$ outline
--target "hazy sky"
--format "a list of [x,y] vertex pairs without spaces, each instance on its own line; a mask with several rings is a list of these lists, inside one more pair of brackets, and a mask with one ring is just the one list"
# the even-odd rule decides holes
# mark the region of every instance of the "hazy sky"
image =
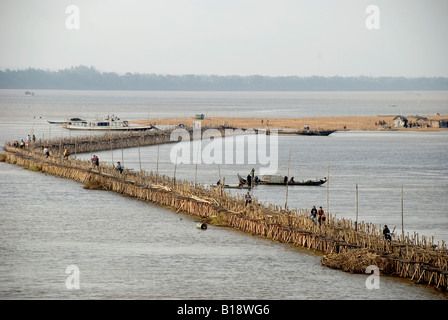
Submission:
[[[94,66],[101,71],[171,74],[263,75],[334,76],[448,76],[448,0],[195,0],[0,0],[0,69],[35,68],[55,70],[80,65]],[[77,21],[73,11],[65,13],[70,4],[79,8],[79,29],[69,29],[66,24],[67,19],[73,27]],[[379,16],[365,10],[370,4],[379,8]],[[367,29],[366,20],[372,25],[380,29]]]

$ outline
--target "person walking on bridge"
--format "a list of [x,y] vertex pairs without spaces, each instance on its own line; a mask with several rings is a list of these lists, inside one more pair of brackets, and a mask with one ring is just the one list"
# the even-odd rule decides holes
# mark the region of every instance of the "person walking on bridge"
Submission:
[[311,210],[311,218],[314,224],[316,224],[317,214],[317,210],[315,206],[313,206],[313,208]]
[[317,210],[318,220],[319,226],[321,226],[321,223],[326,221],[326,216],[322,208],[322,207],[321,205],[318,211]]
[[249,192],[247,192],[247,194],[245,196],[245,206],[246,206],[251,203],[251,197]]

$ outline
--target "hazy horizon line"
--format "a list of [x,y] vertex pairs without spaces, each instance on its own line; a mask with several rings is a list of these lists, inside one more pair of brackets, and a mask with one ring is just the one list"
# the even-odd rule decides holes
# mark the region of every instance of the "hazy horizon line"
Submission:
[[181,73],[177,74],[168,72],[164,73],[148,72],[135,72],[129,71],[125,72],[101,70],[94,66],[81,65],[73,65],[69,67],[54,69],[55,68],[29,67],[21,68],[1,67],[0,72],[7,72],[7,70],[12,72],[17,71],[35,70],[39,71],[50,72],[68,71],[72,69],[83,67],[90,69],[93,71],[103,74],[113,73],[123,77],[128,74],[137,75],[148,75],[171,76],[175,77],[178,76],[205,76],[228,77],[252,77],[256,76],[268,78],[286,78],[290,77],[307,78],[402,78],[406,79],[429,78],[441,78],[446,79],[448,76],[436,75],[428,76],[430,75],[410,76],[386,75],[367,75],[363,74],[357,75],[321,75],[317,74],[311,75],[287,74],[283,75],[267,75],[259,73],[249,74],[228,74],[206,73]]

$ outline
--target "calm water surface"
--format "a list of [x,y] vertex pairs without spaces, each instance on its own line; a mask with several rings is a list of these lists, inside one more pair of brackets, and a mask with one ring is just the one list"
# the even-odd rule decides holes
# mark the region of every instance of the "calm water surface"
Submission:
[[[198,230],[193,218],[155,205],[103,191],[84,190],[80,183],[34,172],[0,162],[1,177],[0,192],[0,297],[4,299],[174,299],[447,299],[446,295],[426,287],[415,285],[405,280],[381,277],[380,290],[368,290],[365,285],[366,276],[349,274],[323,267],[320,254],[244,234],[235,230],[210,226],[207,230]],[[288,156],[291,148],[290,170],[297,179],[327,176],[330,164],[329,210],[338,216],[354,218],[354,187],[359,184],[360,219],[378,224],[387,224],[401,228],[400,187],[405,189],[405,231],[414,231],[447,241],[448,220],[444,200],[448,194],[447,133],[346,132],[324,137],[279,137],[278,171],[284,174],[288,167]],[[0,92],[0,143],[24,137],[32,131],[38,136],[57,136],[74,134],[48,124],[46,120],[59,120],[74,116],[89,118],[109,111],[128,119],[138,119],[156,116],[171,116],[181,111],[191,114],[207,111],[222,115],[225,107],[247,116],[258,107],[268,115],[277,116],[272,110],[297,110],[297,116],[315,116],[316,110],[336,115],[355,110],[361,115],[385,113],[391,104],[399,105],[398,100],[413,106],[416,98],[424,102],[413,107],[447,114],[447,94],[384,93],[324,94],[322,98],[316,94],[284,93],[146,93],[62,92],[46,91],[33,97],[23,97],[21,91],[6,90]],[[159,152],[159,172],[173,176],[174,166],[169,157],[170,145],[141,148],[141,164],[137,149],[117,150],[113,153],[115,161],[123,160],[127,168],[155,170],[157,152]],[[215,183],[221,174],[229,184],[236,183],[236,172],[247,174],[253,165],[212,165],[199,165],[198,181],[205,183]],[[304,187],[289,188],[288,207],[309,208],[312,204],[326,206],[326,186],[316,188]],[[281,204],[285,202],[285,188],[274,189],[260,186],[253,191],[259,201]],[[76,265],[80,271],[80,290],[68,290],[65,283],[68,276],[65,272],[68,265]],[[195,165],[179,165],[175,175],[182,179],[195,180]],[[102,161],[111,162],[111,152],[98,153]],[[87,158],[91,155],[77,155]]]

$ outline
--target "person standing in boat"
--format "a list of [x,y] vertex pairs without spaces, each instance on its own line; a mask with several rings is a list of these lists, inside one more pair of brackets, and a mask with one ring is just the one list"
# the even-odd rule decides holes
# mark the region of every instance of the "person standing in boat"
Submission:
[[250,188],[252,184],[252,179],[250,173],[247,177],[247,183]]

